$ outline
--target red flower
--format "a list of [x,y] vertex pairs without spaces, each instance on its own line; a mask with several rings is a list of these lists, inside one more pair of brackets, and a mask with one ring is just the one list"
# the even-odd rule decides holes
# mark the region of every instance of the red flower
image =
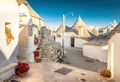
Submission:
[[35,37],[34,40],[34,44],[38,44],[39,42],[39,41],[38,37]]
[[34,53],[34,57],[40,56],[39,55],[39,51],[35,50],[37,51],[32,52]]
[[22,73],[26,72],[30,69],[29,64],[28,64],[24,62],[18,62],[18,65],[16,67],[16,71],[17,71],[21,73]]

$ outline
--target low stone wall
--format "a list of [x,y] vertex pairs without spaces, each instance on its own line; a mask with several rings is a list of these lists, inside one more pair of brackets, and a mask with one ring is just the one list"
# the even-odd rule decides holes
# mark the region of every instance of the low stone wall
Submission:
[[103,62],[107,62],[108,51],[107,46],[100,46],[88,45],[84,45],[83,48],[83,55],[88,57],[91,58],[96,59]]
[[60,49],[61,49],[60,44],[50,43],[52,44],[49,44],[45,46],[41,46],[40,48],[41,58],[46,58],[52,61],[55,61],[58,55],[59,55],[57,51]]

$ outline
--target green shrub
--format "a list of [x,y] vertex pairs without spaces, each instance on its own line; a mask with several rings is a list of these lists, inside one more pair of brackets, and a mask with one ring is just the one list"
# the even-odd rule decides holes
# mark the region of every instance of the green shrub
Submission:
[[58,55],[57,59],[57,63],[58,62],[60,63],[64,61],[63,58],[63,56],[62,55]]

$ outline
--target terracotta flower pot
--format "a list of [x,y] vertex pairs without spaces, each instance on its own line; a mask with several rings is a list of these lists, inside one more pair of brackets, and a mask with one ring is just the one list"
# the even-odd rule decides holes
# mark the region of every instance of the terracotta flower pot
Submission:
[[34,60],[39,59],[39,56],[35,57],[34,56]]
[[41,59],[35,59],[35,62],[41,62]]
[[20,71],[16,71],[16,75],[20,76],[18,77],[23,77],[27,75],[28,71],[27,71],[23,73],[18,72]]

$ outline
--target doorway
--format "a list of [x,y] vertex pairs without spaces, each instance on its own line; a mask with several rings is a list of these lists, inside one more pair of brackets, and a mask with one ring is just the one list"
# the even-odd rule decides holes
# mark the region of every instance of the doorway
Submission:
[[74,47],[74,39],[75,38],[71,37],[71,47]]

